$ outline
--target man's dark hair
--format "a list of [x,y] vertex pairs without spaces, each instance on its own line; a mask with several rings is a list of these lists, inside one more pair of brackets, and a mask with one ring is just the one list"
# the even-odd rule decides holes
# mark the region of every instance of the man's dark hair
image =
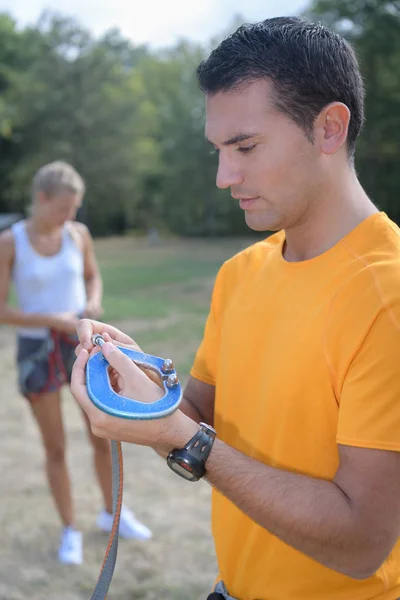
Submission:
[[203,92],[210,94],[238,89],[243,85],[263,79],[271,79],[275,91],[274,106],[300,126],[311,141],[314,121],[322,109],[328,104],[336,101],[344,103],[351,112],[347,142],[349,155],[353,157],[356,141],[364,122],[364,86],[354,51],[348,42],[338,34],[320,24],[314,23],[295,17],[279,17],[252,24],[244,24],[224,40],[219,45],[198,67],[197,74],[199,85]]

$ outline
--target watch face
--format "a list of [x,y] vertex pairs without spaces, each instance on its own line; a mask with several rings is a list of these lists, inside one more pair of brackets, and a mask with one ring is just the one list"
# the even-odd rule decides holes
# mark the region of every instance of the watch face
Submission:
[[184,463],[180,463],[175,461],[170,461],[169,464],[170,468],[176,473],[182,477],[190,481],[195,481],[199,478],[193,473],[193,471],[190,466]]
[[206,471],[204,461],[199,460],[186,449],[176,449],[170,452],[167,458],[167,465],[177,474],[189,481],[197,481],[202,477],[203,477]]

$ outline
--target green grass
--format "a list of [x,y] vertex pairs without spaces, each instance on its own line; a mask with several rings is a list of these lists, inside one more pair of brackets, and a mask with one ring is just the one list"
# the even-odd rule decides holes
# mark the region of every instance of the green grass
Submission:
[[131,336],[148,352],[173,358],[179,372],[184,376],[189,372],[195,353],[202,336],[209,305],[213,283],[218,270],[224,261],[249,244],[251,240],[236,239],[216,241],[205,240],[201,241],[176,241],[149,247],[144,241],[121,238],[117,240],[101,240],[95,244],[104,284],[104,321],[115,324]]
[[193,243],[184,241],[157,247],[149,247],[144,243],[133,252],[130,248],[131,241],[128,237],[125,244],[119,239],[118,252],[107,251],[107,244],[112,245],[112,240],[99,241],[99,261],[104,284],[104,305],[106,318],[113,320],[140,318],[144,319],[165,317],[172,312],[182,311],[186,313],[197,312],[204,316],[208,308],[210,282],[215,276],[223,261],[239,250],[244,245],[242,240],[231,240],[231,244],[206,241]]
[[162,317],[168,314],[169,307],[163,302],[162,298],[152,297],[147,297],[141,294],[130,297],[126,297],[124,292],[118,293],[118,286],[108,287],[107,279],[105,282],[105,289],[108,290],[104,295],[103,307],[105,311],[104,318],[111,320],[116,320],[127,319],[131,317],[148,319],[157,316]]
[[[214,279],[222,263],[255,240],[241,238],[216,240],[162,240],[158,246],[148,246],[145,239],[127,237],[101,240],[94,242],[104,285],[103,307],[105,311],[102,320],[115,325],[133,337],[145,351],[162,356],[168,355],[173,359],[178,370],[182,376],[187,376],[202,335],[208,311]],[[10,301],[12,305],[16,305],[15,292],[12,288]]]
[[[166,258],[160,255],[159,261],[154,264],[154,257],[151,265],[125,263],[127,264],[105,264],[102,269],[103,276],[109,286],[117,286],[121,292],[128,292],[137,289],[147,289],[156,287],[163,284],[173,284],[189,282],[202,277],[208,277],[212,273],[216,271],[221,264],[217,261],[205,261],[193,258],[189,260],[183,260],[177,256],[174,260],[170,257]],[[145,261],[145,255],[143,252],[143,258]]]

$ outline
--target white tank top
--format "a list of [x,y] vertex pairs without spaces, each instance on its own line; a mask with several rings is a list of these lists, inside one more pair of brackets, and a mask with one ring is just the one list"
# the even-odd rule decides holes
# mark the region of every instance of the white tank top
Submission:
[[[84,261],[83,254],[73,239],[66,224],[63,228],[61,250],[53,256],[43,256],[37,253],[30,242],[26,229],[26,221],[19,221],[11,227],[14,238],[15,248],[15,257],[12,274],[19,307],[24,313],[37,313],[44,314],[62,312],[82,313],[86,304],[86,294],[84,276]],[[32,338],[45,338],[48,334],[48,328],[24,328],[18,328],[18,334]]]

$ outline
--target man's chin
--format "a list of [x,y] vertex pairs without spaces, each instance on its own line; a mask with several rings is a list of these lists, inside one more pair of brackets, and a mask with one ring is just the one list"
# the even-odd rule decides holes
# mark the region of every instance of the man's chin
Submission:
[[268,218],[264,215],[249,212],[245,212],[245,220],[248,227],[254,231],[260,232],[267,231],[276,232],[281,230],[282,226],[276,222],[273,218]]

